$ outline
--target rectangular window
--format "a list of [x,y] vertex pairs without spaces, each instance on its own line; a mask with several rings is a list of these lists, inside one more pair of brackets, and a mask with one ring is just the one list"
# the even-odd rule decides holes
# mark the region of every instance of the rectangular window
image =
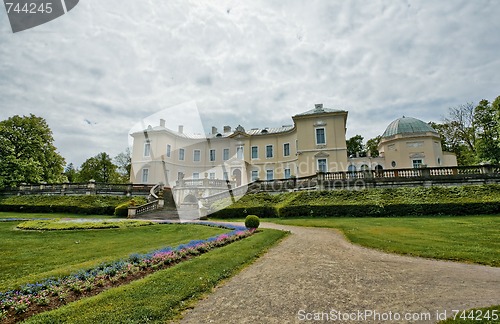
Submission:
[[411,162],[413,163],[413,168],[420,168],[423,163],[422,159],[415,159]]
[[143,169],[142,172],[142,183],[147,184],[148,182],[149,173],[149,169]]
[[144,145],[144,156],[146,157],[150,157],[151,151],[151,146],[149,142],[146,142]]
[[266,158],[273,158],[273,145],[267,145],[266,148]]
[[192,174],[192,179],[199,179],[199,173],[196,172]]
[[252,181],[254,181],[258,179],[259,177],[259,171],[257,170],[252,170],[251,177],[252,177]]
[[325,129],[323,128],[317,128],[316,131],[316,144],[318,145],[322,145],[326,144]]
[[291,178],[291,170],[289,168],[285,168],[287,169],[284,169],[284,175],[285,179],[287,179]]
[[201,151],[199,150],[194,150],[193,153],[193,161],[198,162],[200,161],[201,157]]
[[321,172],[328,172],[327,167],[327,160],[325,159],[318,159],[317,163],[318,165],[318,171]]
[[171,145],[169,144],[167,144],[166,151],[166,155],[167,157],[171,157]]
[[266,170],[266,180],[273,180],[274,178],[274,170]]
[[258,147],[256,146],[252,146],[251,151],[251,158],[254,159],[258,159]]
[[209,160],[212,162],[216,160],[216,150],[214,149],[210,149],[209,154]]
[[179,148],[179,160],[182,161],[184,160],[185,156],[185,151],[182,147],[180,150]]
[[177,179],[178,180],[180,180],[184,178],[184,176],[183,172],[178,172]]
[[224,150],[223,148],[223,161],[225,161],[229,160],[229,148],[225,148]]
[[228,173],[229,172],[223,172],[223,179],[225,180],[229,180]]
[[212,172],[209,174],[209,179],[216,179],[216,173]]
[[283,156],[286,156],[284,157],[290,156],[290,145],[289,143],[285,143],[284,145],[283,143]]
[[243,146],[238,146],[237,149],[237,159],[241,160],[242,158],[243,160]]

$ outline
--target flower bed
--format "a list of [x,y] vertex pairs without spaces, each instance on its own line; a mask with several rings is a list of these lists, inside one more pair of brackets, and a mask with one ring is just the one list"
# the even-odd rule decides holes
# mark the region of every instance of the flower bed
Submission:
[[110,219],[106,220],[98,219],[54,219],[44,220],[37,219],[33,220],[30,220],[17,225],[17,229],[28,230],[73,230],[96,229],[125,228],[153,225],[156,223],[150,221],[132,220],[122,220]]
[[[167,247],[144,254],[131,254],[128,259],[105,263],[91,269],[81,270],[76,273],[60,278],[49,278],[41,282],[23,285],[18,289],[0,293],[0,321],[7,323],[12,323],[26,318],[37,313],[56,308],[71,301],[96,294],[108,288],[120,285],[143,277],[155,271],[167,268],[182,261],[249,236],[254,231],[248,231],[245,227],[227,224],[221,224],[206,222],[185,223],[233,229],[231,232],[208,238],[204,240],[193,240],[186,244],[182,244],[174,248]],[[163,222],[159,224],[170,224],[170,222]]]

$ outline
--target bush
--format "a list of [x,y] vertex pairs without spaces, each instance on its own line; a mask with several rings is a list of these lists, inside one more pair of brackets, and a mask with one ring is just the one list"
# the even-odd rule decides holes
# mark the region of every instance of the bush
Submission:
[[127,217],[128,215],[128,208],[131,206],[139,206],[147,202],[146,201],[146,200],[142,198],[135,198],[120,204],[116,207],[115,208],[114,212],[114,216],[121,217]]
[[[38,213],[64,213],[96,215],[113,215],[116,206],[129,201],[131,197],[119,196],[80,195],[78,196],[58,196],[36,195],[27,195],[25,196],[13,196],[0,199],[0,211],[11,212]],[[142,198],[134,198],[137,200]]]
[[259,227],[260,223],[259,217],[255,215],[248,215],[245,220],[245,226],[249,229],[256,229]]

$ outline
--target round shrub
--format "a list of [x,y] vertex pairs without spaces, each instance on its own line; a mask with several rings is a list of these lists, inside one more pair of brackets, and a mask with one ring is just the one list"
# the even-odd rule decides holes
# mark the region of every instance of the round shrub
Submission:
[[260,223],[259,217],[255,215],[248,215],[245,220],[245,226],[250,229],[255,229],[259,227]]

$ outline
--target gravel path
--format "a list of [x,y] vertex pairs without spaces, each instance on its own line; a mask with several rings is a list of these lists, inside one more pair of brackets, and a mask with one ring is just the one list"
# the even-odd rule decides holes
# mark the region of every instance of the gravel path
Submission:
[[[364,323],[437,323],[436,311],[442,315],[446,311],[448,317],[453,315],[452,310],[500,304],[500,268],[408,257],[384,253],[350,244],[337,230],[299,227],[262,223],[261,227],[287,230],[293,233],[246,269],[219,287],[185,314],[181,323],[288,323],[311,322]],[[419,320],[405,320],[406,315]],[[350,316],[351,320],[340,320],[345,316]],[[323,321],[303,320],[315,318]],[[369,311],[375,312],[370,317]]]

